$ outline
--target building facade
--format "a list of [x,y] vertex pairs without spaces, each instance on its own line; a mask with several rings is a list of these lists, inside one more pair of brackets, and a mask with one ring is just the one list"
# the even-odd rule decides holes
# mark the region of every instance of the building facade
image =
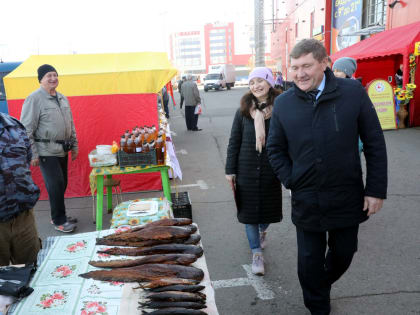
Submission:
[[271,44],[271,57],[276,60],[277,67],[287,77],[288,60],[290,51],[297,42],[305,38],[314,38],[323,42],[329,54],[333,54],[338,51],[354,44],[361,40],[374,34],[390,28],[405,25],[419,20],[420,1],[416,0],[334,0],[275,0],[273,10],[274,17]]
[[[204,25],[202,30],[197,30],[174,33],[170,35],[170,57],[172,62],[182,73],[203,74],[208,72],[209,66],[220,64],[234,64],[237,71],[249,72],[253,65],[253,56],[255,52],[254,33],[254,25],[236,25],[232,22],[228,23],[209,23]],[[265,57],[267,66],[276,64],[271,57],[271,25],[265,26]]]
[[170,58],[174,66],[178,68],[181,73],[189,73],[196,74],[203,73],[206,68],[205,46],[203,32],[198,30],[173,33],[170,36]]

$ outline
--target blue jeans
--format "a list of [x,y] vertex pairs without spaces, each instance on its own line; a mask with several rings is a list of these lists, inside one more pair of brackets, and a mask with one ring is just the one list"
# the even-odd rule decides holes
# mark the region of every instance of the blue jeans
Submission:
[[262,252],[262,250],[260,244],[260,232],[263,232],[268,228],[269,224],[245,224],[245,227],[247,236],[249,243],[251,249],[253,254],[257,252]]

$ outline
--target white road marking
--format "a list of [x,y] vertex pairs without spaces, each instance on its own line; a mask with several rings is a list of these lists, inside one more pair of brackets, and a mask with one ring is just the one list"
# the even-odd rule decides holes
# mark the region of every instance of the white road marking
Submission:
[[207,190],[209,188],[207,184],[202,180],[197,180],[197,183],[195,184],[178,185],[175,187],[176,186],[171,186],[171,189],[179,188],[194,187],[198,187],[203,190]]
[[251,270],[251,265],[241,265],[245,270],[247,274],[247,278],[238,278],[226,280],[222,280],[212,281],[214,289],[234,287],[241,286],[252,286],[255,290],[259,299],[263,300],[267,300],[274,299],[275,295],[273,291],[270,289],[269,285],[265,282],[263,277],[254,275]]
[[232,287],[243,286],[247,286],[251,285],[251,284],[248,278],[235,278],[237,279],[224,280],[220,280],[214,281],[212,282],[214,289],[217,289],[225,287]]
[[267,300],[274,299],[275,295],[273,291],[270,289],[269,285],[265,282],[263,277],[254,275],[251,270],[251,265],[242,265],[242,266],[245,270],[252,286],[253,286],[257,293],[258,298],[262,300]]
[[189,153],[184,149],[180,149],[182,150],[176,151],[176,154],[181,154],[186,155]]

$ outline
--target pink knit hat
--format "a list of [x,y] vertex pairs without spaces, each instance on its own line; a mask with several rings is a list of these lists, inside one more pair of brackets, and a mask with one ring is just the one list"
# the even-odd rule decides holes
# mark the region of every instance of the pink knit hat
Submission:
[[256,67],[249,75],[248,79],[248,83],[250,81],[254,78],[261,78],[267,81],[271,86],[272,87],[274,87],[275,83],[273,77],[272,70],[266,67]]

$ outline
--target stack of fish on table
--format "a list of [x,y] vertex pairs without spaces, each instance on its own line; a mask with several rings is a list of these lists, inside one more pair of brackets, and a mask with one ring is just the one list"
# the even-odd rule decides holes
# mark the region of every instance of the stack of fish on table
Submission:
[[205,315],[202,309],[206,308],[206,295],[201,292],[206,286],[198,285],[204,277],[204,271],[190,265],[203,255],[203,249],[199,244],[201,237],[196,233],[197,227],[193,224],[191,219],[180,218],[164,219],[156,221],[121,232],[111,234],[96,240],[96,245],[119,246],[97,251],[109,255],[142,256],[136,259],[130,259],[102,261],[89,261],[90,265],[101,268],[113,268],[109,270],[95,270],[80,275],[81,277],[104,281],[133,282],[138,282],[140,288],[146,291],[145,298],[139,304],[139,308],[151,310],[142,313],[152,315],[167,315],[176,314]]

